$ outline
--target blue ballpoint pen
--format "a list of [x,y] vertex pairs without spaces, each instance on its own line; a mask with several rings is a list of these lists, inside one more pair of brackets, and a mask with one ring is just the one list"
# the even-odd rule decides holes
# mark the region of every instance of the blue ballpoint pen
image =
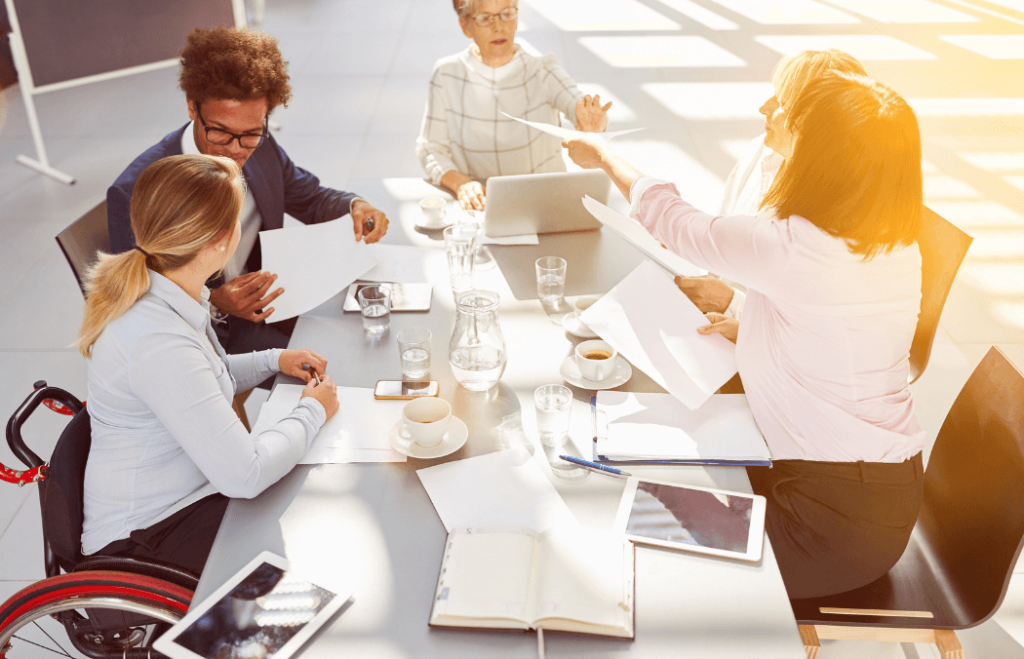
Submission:
[[614,476],[627,477],[631,477],[632,474],[616,468],[610,467],[582,459],[571,456],[563,455],[559,455],[560,459],[564,460],[580,467],[596,472]]

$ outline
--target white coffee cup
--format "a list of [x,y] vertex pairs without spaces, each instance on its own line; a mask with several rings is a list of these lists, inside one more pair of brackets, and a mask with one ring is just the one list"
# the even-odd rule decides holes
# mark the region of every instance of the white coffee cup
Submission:
[[420,206],[424,219],[424,223],[429,226],[438,226],[442,225],[446,214],[446,202],[443,198],[437,197],[428,197],[420,201]]
[[408,433],[416,444],[425,447],[435,446],[441,442],[447,432],[451,416],[451,405],[443,399],[432,397],[427,397],[414,400],[403,407],[403,416]]
[[581,320],[581,315],[601,298],[598,296],[584,296],[576,299],[573,305],[575,318],[580,328],[586,331],[591,331],[589,327]]
[[[575,352],[575,360],[583,378],[595,382],[599,382],[610,377],[614,370],[618,352],[609,344],[602,340],[588,340],[577,344]],[[595,353],[602,355],[598,357]]]

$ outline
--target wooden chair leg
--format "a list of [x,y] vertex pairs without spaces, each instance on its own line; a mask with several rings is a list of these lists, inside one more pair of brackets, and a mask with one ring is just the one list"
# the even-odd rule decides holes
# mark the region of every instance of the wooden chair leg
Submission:
[[814,625],[798,625],[798,629],[805,648],[807,659],[816,659],[820,648],[820,642],[816,631]]
[[964,659],[963,650],[953,630],[935,630],[935,642],[939,650],[942,659]]
[[251,393],[251,389],[250,389],[235,396],[232,403],[233,408],[246,429],[246,430],[251,432],[251,428],[244,406],[245,402]]

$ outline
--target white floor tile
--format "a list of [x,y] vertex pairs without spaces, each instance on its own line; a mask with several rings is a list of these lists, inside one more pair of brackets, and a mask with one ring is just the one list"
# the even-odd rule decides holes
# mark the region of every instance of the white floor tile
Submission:
[[24,580],[39,580],[45,578],[43,540],[39,496],[29,496],[20,508],[0,540],[0,556],[5,557],[0,563],[0,581]]

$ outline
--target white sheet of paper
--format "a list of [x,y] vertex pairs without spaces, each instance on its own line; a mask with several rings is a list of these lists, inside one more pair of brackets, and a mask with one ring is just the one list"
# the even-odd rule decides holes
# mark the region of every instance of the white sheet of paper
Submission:
[[456,527],[506,525],[525,526],[539,532],[554,526],[577,525],[576,520],[538,465],[522,447],[474,457],[421,469],[417,473],[440,518],[449,532]]
[[564,128],[563,127],[541,122],[534,122],[511,116],[506,113],[502,112],[503,115],[536,129],[564,140],[565,139],[576,139],[586,136],[595,135],[602,138],[607,141],[619,136],[643,130],[643,128],[638,128],[616,131],[600,133],[587,132]]
[[629,275],[581,315],[580,319],[632,363],[692,410],[697,408],[736,373],[735,345],[719,334],[702,335],[695,330],[709,323],[705,316],[658,266],[645,260]]
[[771,456],[744,394],[726,394],[714,395],[698,409],[691,411],[669,394],[602,391],[597,393],[597,410],[604,413],[608,425],[607,438],[598,438],[597,449],[599,454],[612,459],[644,458],[649,459],[768,460]]
[[[407,401],[378,401],[373,398],[373,390],[368,388],[338,387],[337,393],[340,409],[321,429],[313,440],[311,447],[299,464],[363,462],[404,462],[407,458],[391,448],[388,434],[391,428],[401,417],[402,409]],[[252,431],[257,434],[271,427],[290,413],[298,404],[304,385],[279,384],[274,389],[270,397],[263,405]]]
[[358,278],[363,281],[409,283],[430,283],[429,271],[446,266],[446,256],[444,251],[410,246],[375,244],[365,246],[365,250],[376,260],[376,265]]
[[286,291],[271,304],[275,310],[267,319],[268,323],[283,321],[297,316],[316,307],[344,289],[361,275],[375,266],[376,262],[363,243],[355,241],[350,218],[346,216],[329,222],[264,231],[260,232],[263,270],[279,275],[271,290],[283,287]]
[[582,201],[583,205],[595,218],[652,259],[674,274],[687,277],[704,275],[708,272],[699,268],[680,256],[662,246],[660,242],[648,233],[644,227],[634,220],[585,195]]

